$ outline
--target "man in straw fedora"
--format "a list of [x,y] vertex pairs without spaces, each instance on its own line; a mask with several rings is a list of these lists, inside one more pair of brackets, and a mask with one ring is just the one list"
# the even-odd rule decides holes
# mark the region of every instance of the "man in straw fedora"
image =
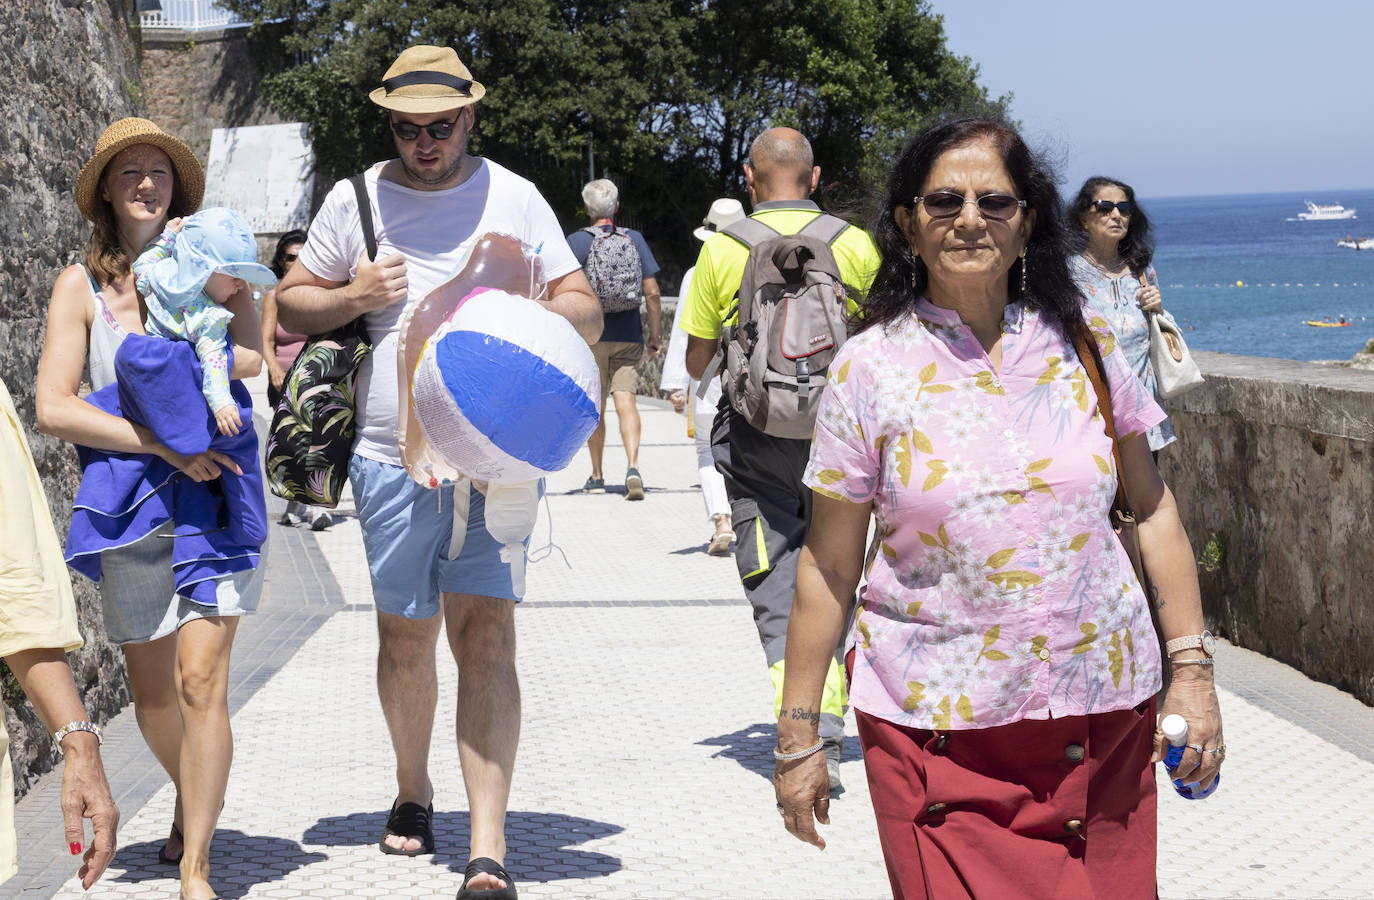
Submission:
[[398,448],[397,330],[407,299],[422,298],[453,275],[471,238],[490,232],[512,234],[538,250],[548,284],[544,305],[567,318],[588,343],[595,342],[602,328],[600,305],[565,240],[555,214],[533,185],[492,161],[466,153],[477,103],[486,93],[450,47],[411,46],[396,59],[369,98],[388,115],[398,157],[368,168],[364,176],[379,246],[375,263],[367,257],[354,187],[345,180],[335,185],[312,224],[306,244],[278,290],[279,319],[289,330],[316,335],[363,315],[375,349],[362,365],[357,382],[357,434],[349,470],[369,564],[379,626],[378,689],[397,760],[397,795],[379,843],[381,852],[410,856],[433,852],[432,812],[434,791],[427,768],[437,692],[434,646],[443,625],[460,675],[457,719],[458,751],[471,814],[470,859],[459,898],[514,898],[516,886],[503,867],[505,814],[520,727],[520,693],[515,670],[514,594],[510,573],[484,523],[482,495],[474,491],[461,549],[454,560],[447,557],[454,530],[453,486],[423,489],[404,470]]

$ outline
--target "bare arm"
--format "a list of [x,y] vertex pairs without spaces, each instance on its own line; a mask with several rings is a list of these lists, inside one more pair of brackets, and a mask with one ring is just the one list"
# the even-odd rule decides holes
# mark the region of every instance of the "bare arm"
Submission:
[[229,325],[229,334],[234,344],[234,360],[230,375],[233,380],[255,377],[262,370],[262,334],[258,315],[252,300],[251,290],[245,286],[224,305],[234,315]]
[[561,315],[571,323],[579,334],[589,345],[595,343],[600,337],[603,327],[602,313],[600,303],[581,269],[577,269],[548,283],[546,299],[541,302],[552,311]]
[[643,291],[645,299],[648,322],[648,336],[646,342],[650,360],[662,350],[661,340],[661,297],[660,290],[655,278],[650,277],[643,279]]
[[[1156,609],[1164,641],[1200,633],[1204,626],[1196,564],[1173,497],[1157,470],[1144,435],[1136,435],[1121,442],[1123,478],[1136,515],[1142,561],[1153,586],[1154,596],[1148,598]],[[1209,748],[1223,744],[1221,716],[1213,682],[1212,665],[1171,665],[1173,678],[1160,709],[1161,716],[1174,712],[1181,714],[1189,723],[1189,743]],[[1210,783],[1221,763],[1221,755],[1188,750],[1175,774],[1187,774],[1187,780]],[[1200,649],[1177,651],[1172,660],[1196,659],[1206,656]],[[1165,750],[1162,736],[1156,736],[1154,760],[1161,759]],[[1162,661],[1170,667],[1170,657]]]
[[[1166,640],[1199,633],[1204,626],[1196,564],[1172,494],[1158,472],[1143,435],[1135,435],[1120,442],[1126,490],[1136,513],[1143,561],[1154,587],[1155,597],[1150,598],[1159,614],[1160,624]],[[1202,655],[1200,651],[1180,651],[1179,658]]]
[[687,335],[688,342],[686,350],[686,367],[689,375],[696,380],[701,380],[709,363],[719,348],[720,343],[719,339],[706,339],[691,335]]
[[[832,656],[840,638],[854,592],[861,576],[871,503],[851,503],[815,493],[811,526],[798,561],[797,585],[788,625],[781,712],[777,725],[779,751],[789,754],[816,745],[823,687]],[[815,830],[814,820],[828,825],[829,782],[823,754],[816,753],[798,760],[777,762],[773,781],[788,832],[824,850],[825,842]]]
[[86,276],[79,267],[74,266],[62,271],[54,285],[49,306],[44,345],[39,363],[36,381],[36,408],[38,429],[42,432],[73,443],[114,452],[158,454],[161,448],[147,429],[99,410],[78,396],[82,373],[85,366],[92,311]]
[[270,381],[274,388],[280,388],[285,374],[277,360],[275,343],[277,318],[276,289],[267,291],[263,299],[261,330],[263,346],[263,360],[269,374]]
[[[36,382],[36,407],[38,427],[41,432],[77,444],[111,452],[150,454],[160,456],[197,481],[211,480],[219,475],[219,466],[225,465],[237,471],[238,467],[227,457],[213,451],[193,457],[181,456],[156,441],[149,430],[126,419],[108,414],[83,400],[78,394],[87,353],[92,310],[86,277],[81,268],[74,266],[61,272],[54,286],[49,307],[44,346],[40,359]],[[256,317],[254,313],[248,326],[256,331]]]
[[[89,889],[105,870],[114,855],[119,812],[111,795],[101,759],[96,736],[86,731],[74,731],[61,741],[65,759],[60,802],[64,819],[66,840],[79,854],[84,841],[83,817],[92,819],[92,839],[79,873],[84,887]],[[11,654],[5,659],[50,734],[72,721],[86,721],[88,717],[77,691],[64,652],[59,649],[34,649]]]
[[289,331],[310,335],[323,334],[373,310],[404,301],[407,295],[408,283],[404,257],[396,252],[372,262],[365,253],[358,260],[355,278],[349,282],[330,281],[313,273],[298,259],[277,287],[276,294],[279,322]]

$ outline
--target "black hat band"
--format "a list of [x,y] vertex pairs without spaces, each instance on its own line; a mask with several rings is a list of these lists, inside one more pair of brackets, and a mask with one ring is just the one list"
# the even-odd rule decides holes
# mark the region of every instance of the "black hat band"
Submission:
[[435,84],[449,87],[466,97],[471,96],[470,88],[473,82],[467,79],[463,79],[446,73],[429,70],[418,70],[386,79],[382,83],[382,87],[388,95],[403,87],[426,84]]

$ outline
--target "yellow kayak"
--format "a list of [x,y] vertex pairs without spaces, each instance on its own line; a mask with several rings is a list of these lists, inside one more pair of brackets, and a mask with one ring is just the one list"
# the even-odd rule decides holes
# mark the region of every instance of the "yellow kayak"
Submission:
[[1332,322],[1322,321],[1306,320],[1305,324],[1315,327],[1348,327],[1354,324],[1352,322]]

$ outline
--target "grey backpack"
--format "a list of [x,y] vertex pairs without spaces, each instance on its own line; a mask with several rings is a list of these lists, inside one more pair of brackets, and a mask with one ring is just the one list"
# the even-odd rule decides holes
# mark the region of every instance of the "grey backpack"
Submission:
[[829,364],[847,338],[846,290],[830,245],[849,226],[847,221],[822,213],[795,234],[785,235],[754,218],[741,219],[722,231],[750,249],[737,297],[738,321],[723,332],[721,350],[709,366],[698,392],[701,396],[723,356],[725,365],[724,390],[733,408],[755,428],[773,437],[809,440],[813,435],[815,419]]
[[593,237],[584,268],[588,279],[601,304],[604,313],[616,313],[638,308],[643,288],[643,278],[640,257],[628,232],[616,229],[613,224],[609,233],[595,226],[582,229]]

